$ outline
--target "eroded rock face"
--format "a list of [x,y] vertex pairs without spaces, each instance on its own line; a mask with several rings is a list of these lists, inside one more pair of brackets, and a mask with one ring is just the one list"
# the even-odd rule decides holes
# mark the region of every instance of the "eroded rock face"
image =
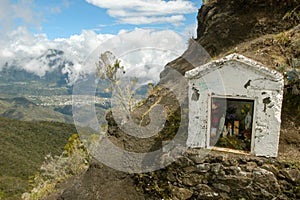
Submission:
[[300,23],[299,18],[294,16],[290,17],[285,16],[295,9],[300,10],[296,7],[300,4],[300,0],[288,0],[284,1],[278,0],[234,0],[230,1],[218,0],[210,0],[199,9],[197,19],[198,21],[197,36],[196,40],[191,39],[189,48],[185,52],[183,55],[167,64],[159,77],[162,79],[167,76],[168,72],[171,68],[183,74],[187,71],[208,62],[211,57],[214,57],[229,50],[239,44],[243,42],[263,36],[267,34],[275,34],[292,28]]
[[291,11],[300,3],[299,1],[288,0],[284,1],[278,0],[236,0],[232,1],[216,0],[211,0],[199,10],[198,18],[197,41],[213,56],[241,42],[267,34],[278,33],[291,28],[297,25],[299,21],[285,17],[286,14]]

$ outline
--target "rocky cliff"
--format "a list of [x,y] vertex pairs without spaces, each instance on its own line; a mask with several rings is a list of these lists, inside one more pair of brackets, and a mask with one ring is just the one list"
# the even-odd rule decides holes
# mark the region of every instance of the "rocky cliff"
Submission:
[[[126,174],[109,168],[100,163],[93,162],[86,173],[69,181],[54,198],[63,199],[196,199],[300,199],[300,165],[299,161],[300,149],[300,142],[299,125],[289,113],[290,109],[298,111],[297,105],[285,111],[284,116],[280,148],[280,157],[276,159],[257,158],[247,155],[238,155],[216,152],[210,152],[203,158],[197,158],[201,153],[197,150],[187,152],[179,159],[166,168],[151,173],[133,174]],[[278,0],[234,0],[230,1],[218,0],[211,0],[199,10],[198,19],[198,34],[197,39],[192,41],[187,51],[179,58],[169,63],[161,74],[161,82],[152,93],[132,115],[141,124],[149,124],[149,113],[153,105],[159,103],[168,110],[168,117],[163,130],[153,137],[140,140],[127,135],[118,128],[111,114],[107,115],[108,125],[108,136],[113,143],[129,151],[140,152],[146,152],[160,149],[162,141],[172,138],[179,127],[181,110],[173,92],[162,86],[167,84],[175,89],[180,87],[182,100],[186,98],[185,83],[174,80],[171,69],[175,69],[183,74],[188,70],[208,61],[210,55],[217,57],[232,52],[237,52],[258,60],[268,66],[293,68],[291,61],[299,59],[299,27],[295,27],[299,22],[299,0],[282,1]],[[161,161],[168,158],[167,154]],[[299,98],[299,95],[292,98]]]
[[300,19],[296,15],[300,13],[295,13],[295,16],[288,14],[299,6],[299,1],[289,0],[284,1],[278,0],[236,0],[232,1],[216,0],[212,0],[206,5],[201,7],[199,11],[198,18],[197,41],[213,56],[217,55],[231,48],[237,44],[243,42],[253,39],[263,35],[279,33],[292,28],[298,24]]

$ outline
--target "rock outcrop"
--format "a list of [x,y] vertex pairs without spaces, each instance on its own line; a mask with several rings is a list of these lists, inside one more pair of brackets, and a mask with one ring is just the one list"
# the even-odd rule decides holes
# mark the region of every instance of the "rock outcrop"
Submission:
[[230,48],[239,43],[253,39],[263,35],[280,33],[297,25],[300,21],[299,17],[293,16],[288,17],[289,15],[300,3],[299,1],[289,0],[284,1],[280,0],[236,0],[232,1],[216,0],[211,0],[208,4],[203,6],[199,11],[198,17],[197,41],[213,56],[230,49]]
[[300,12],[300,0],[289,0],[285,1],[277,0],[235,0],[231,1],[217,0],[210,0],[207,4],[203,5],[199,10],[197,18],[198,23],[196,43],[191,39],[189,48],[187,50],[182,56],[167,64],[165,69],[161,74],[161,79],[166,75],[169,68],[173,68],[183,74],[187,71],[207,62],[210,57],[214,57],[224,53],[233,48],[238,44],[252,40],[268,34],[277,34],[290,29],[294,27],[300,23],[300,17],[298,16]]

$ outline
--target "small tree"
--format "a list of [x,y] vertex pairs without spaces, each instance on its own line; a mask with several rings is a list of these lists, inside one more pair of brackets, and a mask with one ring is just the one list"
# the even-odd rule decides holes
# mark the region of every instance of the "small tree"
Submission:
[[111,51],[107,51],[101,54],[99,60],[96,64],[97,70],[96,74],[100,79],[109,81],[110,85],[110,91],[113,95],[113,100],[117,107],[123,111],[129,112],[133,111],[134,108],[137,102],[134,96],[136,87],[138,82],[138,78],[125,78],[124,75],[126,73],[123,66],[121,66],[121,61],[116,58]]

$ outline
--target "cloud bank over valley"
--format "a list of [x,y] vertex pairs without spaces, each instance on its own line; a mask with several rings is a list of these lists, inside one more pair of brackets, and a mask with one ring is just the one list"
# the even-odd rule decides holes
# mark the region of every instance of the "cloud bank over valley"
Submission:
[[[32,35],[25,27],[20,27],[7,35],[7,40],[1,41],[0,58],[0,70],[4,67],[16,67],[34,73],[40,77],[44,76],[46,72],[58,67],[59,63],[51,67],[49,65],[50,60],[42,57],[51,49],[59,50],[63,51],[63,55],[53,55],[49,58],[58,60],[61,59],[74,64],[71,66],[66,64],[66,71],[71,70],[77,74],[81,72],[90,72],[94,70],[96,60],[91,60],[92,64],[83,66],[81,65],[87,62],[88,56],[96,50],[98,55],[107,51],[112,51],[114,54],[122,56],[116,58],[120,59],[129,75],[136,76],[141,76],[150,81],[158,82],[159,73],[167,63],[179,56],[185,49],[187,44],[184,38],[173,31],[163,31],[140,29],[136,29],[132,32],[120,31],[118,35],[104,34],[98,34],[91,30],[83,30],[80,35],[74,35],[69,38],[58,38],[54,40],[48,40],[45,34]],[[129,50],[133,52],[126,52]]]
[[[140,77],[146,81],[158,82],[159,77],[159,73],[166,64],[182,54],[187,46],[188,36],[183,36],[177,33],[173,30],[166,30],[151,28],[147,29],[137,28],[130,32],[126,29],[120,29],[117,34],[104,33],[100,33],[93,29],[81,29],[80,34],[74,34],[68,37],[57,37],[54,39],[49,39],[47,34],[43,32],[43,23],[47,21],[45,11],[55,14],[66,12],[77,3],[66,0],[62,1],[59,5],[48,5],[44,8],[37,7],[37,2],[32,0],[22,0],[18,1],[2,0],[0,3],[0,69],[12,67],[25,70],[41,77],[62,65],[64,65],[61,71],[65,73],[72,71],[73,79],[80,73],[93,71],[95,59],[91,61],[93,64],[85,65],[90,54],[97,50],[99,50],[95,53],[99,55],[105,51],[112,51],[122,62],[127,72],[126,75]],[[85,3],[96,8],[105,10],[108,16],[115,20],[116,24],[132,24],[136,25],[159,24],[170,24],[173,26],[181,26],[185,20],[185,14],[195,13],[197,9],[192,1],[178,0],[173,1],[153,0],[131,0],[122,2],[113,0],[86,0]],[[64,53],[57,55],[48,55],[60,51]]]

